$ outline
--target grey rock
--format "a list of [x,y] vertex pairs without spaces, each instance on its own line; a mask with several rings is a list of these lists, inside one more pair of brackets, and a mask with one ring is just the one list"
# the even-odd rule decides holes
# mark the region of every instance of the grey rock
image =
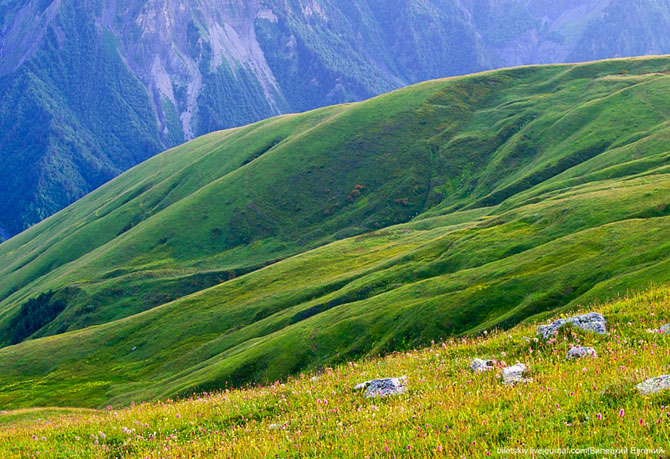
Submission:
[[591,313],[575,316],[565,319],[559,319],[548,325],[542,325],[538,327],[537,332],[545,339],[553,334],[557,333],[558,329],[567,324],[570,323],[579,328],[599,334],[605,334],[607,331],[605,318],[600,313]]
[[470,362],[470,368],[473,372],[478,373],[489,371],[495,368],[495,360],[484,360],[476,358]]
[[567,358],[570,359],[588,357],[586,356],[595,358],[597,357],[597,353],[595,349],[591,347],[576,346],[572,348],[567,352]]
[[636,385],[636,389],[643,395],[653,394],[661,391],[670,389],[670,375],[665,375],[654,378],[648,379],[640,384]]
[[515,385],[521,383],[527,383],[533,380],[525,377],[526,373],[527,375],[528,367],[524,364],[519,363],[514,366],[503,368],[502,375],[503,379],[503,383],[507,385]]
[[398,378],[388,378],[371,380],[358,384],[353,388],[356,390],[361,390],[367,388],[367,389],[364,395],[365,398],[372,398],[383,397],[402,394],[407,391],[406,383],[407,377],[403,376]]
[[666,334],[670,334],[670,324],[666,324],[662,326],[659,329],[660,332]]

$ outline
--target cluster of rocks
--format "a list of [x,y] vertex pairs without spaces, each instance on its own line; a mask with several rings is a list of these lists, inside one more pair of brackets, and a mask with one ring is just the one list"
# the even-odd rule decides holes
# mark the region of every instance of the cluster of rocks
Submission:
[[[560,328],[567,324],[571,324],[576,327],[584,330],[599,334],[607,333],[606,319],[603,315],[593,312],[555,321],[550,324],[538,326],[537,332],[546,339],[557,333]],[[365,390],[364,398],[384,397],[401,394],[407,391],[406,382],[407,376],[396,378],[388,378],[366,381],[355,386],[355,390]],[[502,368],[502,382],[507,385],[514,385],[532,382],[532,379],[527,377],[529,371],[527,365],[520,363]],[[650,394],[665,390],[670,390],[670,375],[664,375],[644,381],[635,387],[642,395]],[[475,373],[481,373],[494,370],[498,364],[497,360],[475,358],[470,363],[470,369]],[[597,358],[597,352],[593,347],[573,346],[567,353],[567,359],[575,359],[588,357]],[[670,324],[661,326],[658,332],[663,333],[670,333]]]
[[564,319],[557,320],[548,325],[542,325],[538,327],[537,331],[543,338],[547,339],[552,335],[556,334],[561,327],[567,324],[571,324],[576,327],[599,334],[603,334],[607,333],[606,320],[602,314],[592,312],[592,313],[579,315]]
[[366,398],[371,398],[384,397],[401,394],[407,391],[406,383],[407,377],[403,376],[401,377],[393,378],[375,379],[358,384],[353,388],[356,390],[361,390],[366,389],[364,396]]

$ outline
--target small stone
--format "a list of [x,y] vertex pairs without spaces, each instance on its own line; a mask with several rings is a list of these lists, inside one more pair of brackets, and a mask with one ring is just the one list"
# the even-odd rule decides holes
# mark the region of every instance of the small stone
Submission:
[[636,388],[642,395],[645,395],[657,393],[661,391],[670,389],[670,375],[665,375],[650,379],[649,379],[637,385]]
[[524,377],[528,370],[527,365],[519,363],[514,366],[503,368],[502,373],[503,383],[507,385],[515,385],[521,383],[527,383],[532,381],[532,379],[526,378]]
[[136,350],[138,348],[136,346],[132,348],[131,351],[131,352]]
[[476,358],[470,362],[470,368],[473,372],[477,373],[486,372],[495,369],[495,360],[484,360]]
[[607,331],[605,318],[600,313],[591,313],[575,316],[565,319],[559,319],[548,325],[542,325],[538,327],[537,331],[542,337],[546,339],[551,335],[557,333],[558,329],[567,324],[570,323],[579,328],[599,334],[605,334]]
[[313,381],[319,381],[317,380],[322,379],[317,376],[313,376],[308,380]]
[[281,428],[281,425],[277,424],[270,424],[268,427],[269,430],[277,430]]
[[593,358],[597,358],[597,353],[594,348],[589,347],[576,346],[572,348],[567,352],[567,359],[583,358],[588,356]]
[[358,384],[353,388],[356,390],[361,390],[367,388],[367,389],[364,395],[365,398],[372,398],[383,397],[405,393],[407,390],[405,383],[408,377],[404,376],[397,378],[388,378],[371,380]]

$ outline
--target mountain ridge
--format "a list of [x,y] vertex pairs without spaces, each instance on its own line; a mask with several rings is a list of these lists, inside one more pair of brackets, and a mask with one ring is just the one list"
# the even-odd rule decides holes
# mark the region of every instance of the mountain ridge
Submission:
[[670,52],[670,41],[659,32],[670,26],[670,11],[664,3],[615,0],[506,2],[447,0],[374,2],[359,0],[345,8],[332,0],[261,1],[245,2],[202,0],[185,4],[175,0],[144,0],[124,4],[111,0],[82,6],[66,0],[20,2],[6,0],[0,1],[0,91],[7,95],[0,106],[0,151],[7,168],[0,176],[0,192],[10,198],[0,205],[0,225],[12,236],[66,206],[132,166],[165,149],[211,131],[241,125],[281,113],[300,112],[320,106],[365,99],[417,81],[521,64],[588,60],[626,55]]

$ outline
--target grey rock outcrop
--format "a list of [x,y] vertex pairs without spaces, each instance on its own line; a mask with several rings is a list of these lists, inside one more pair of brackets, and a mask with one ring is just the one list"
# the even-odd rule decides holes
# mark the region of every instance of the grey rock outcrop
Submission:
[[567,358],[570,359],[589,357],[595,358],[597,357],[597,353],[595,349],[591,347],[576,346],[572,348],[567,352]]
[[525,364],[519,363],[514,366],[503,368],[502,375],[503,383],[507,385],[515,385],[521,383],[527,383],[533,380],[525,377],[528,371],[528,368]]
[[547,325],[542,325],[538,327],[537,332],[545,339],[556,333],[563,326],[569,323],[578,328],[599,334],[605,334],[607,331],[605,317],[600,313],[591,313],[579,315],[564,319],[557,320]]
[[371,380],[358,384],[353,388],[356,390],[366,389],[364,396],[366,398],[371,398],[384,397],[401,394],[407,391],[406,383],[407,377],[405,376],[395,378],[387,378]]
[[636,388],[641,394],[645,395],[657,393],[661,391],[668,390],[670,389],[670,374],[661,376],[645,380],[645,381],[637,385],[636,384]]
[[496,361],[494,360],[486,360],[475,358],[470,362],[470,368],[473,372],[477,373],[486,372],[494,369]]

